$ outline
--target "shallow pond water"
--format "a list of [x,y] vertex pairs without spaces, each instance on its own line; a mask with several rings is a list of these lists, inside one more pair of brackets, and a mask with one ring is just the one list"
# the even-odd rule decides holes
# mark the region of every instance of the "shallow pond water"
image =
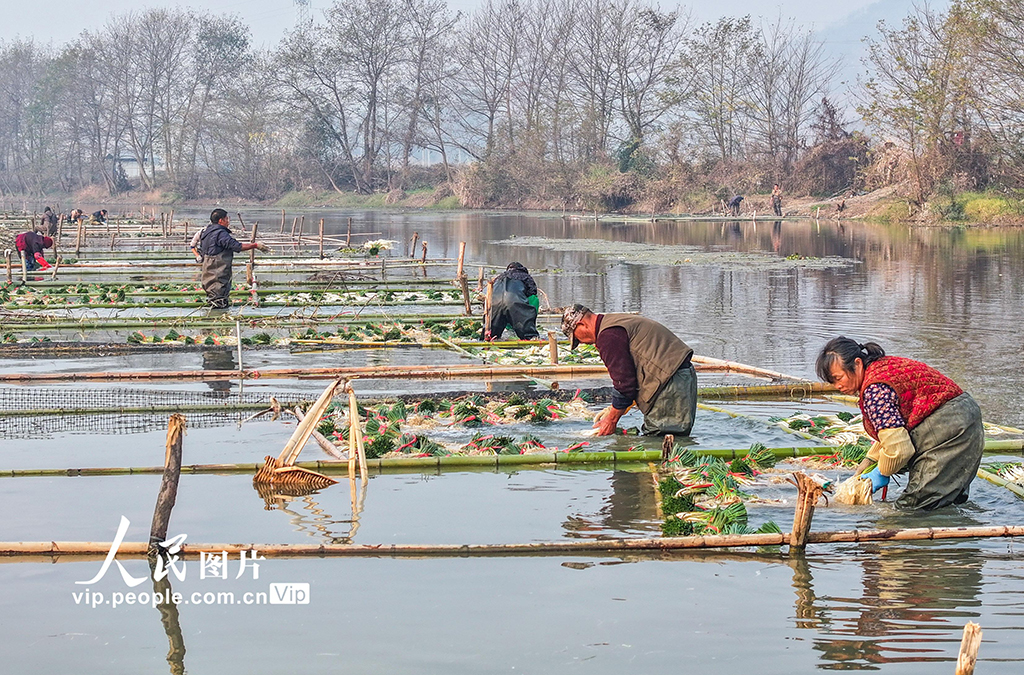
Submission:
[[[1020,673],[1024,622],[1023,542],[977,541],[811,547],[806,556],[751,551],[670,556],[428,559],[267,560],[258,580],[200,581],[196,562],[183,582],[172,578],[175,591],[265,591],[269,582],[309,582],[310,606],[213,606],[184,603],[175,622],[149,607],[85,607],[72,599],[101,561],[0,564],[0,614],[7,672],[182,672],[338,672],[655,672],[683,668],[710,673],[790,673],[821,669],[918,673],[951,672],[964,622],[977,620],[985,631],[978,673]],[[667,324],[699,352],[811,378],[815,353],[826,340],[840,333],[881,342],[888,352],[925,360],[951,375],[978,399],[988,420],[1020,427],[1024,417],[1018,374],[1024,313],[1024,231],[1015,229],[928,229],[832,222],[600,222],[518,214],[308,212],[325,218],[328,233],[343,232],[350,216],[355,229],[407,243],[416,231],[435,257],[455,257],[460,240],[468,242],[468,259],[494,270],[515,259],[530,267],[553,306],[582,302],[599,311],[636,311]],[[170,530],[198,541],[409,543],[525,542],[584,537],[648,536],[659,531],[650,475],[642,466],[373,475],[354,519],[347,480],[310,496],[265,503],[245,475],[184,475]],[[160,476],[0,478],[3,540],[110,539],[121,514],[132,520],[128,540],[145,539]],[[164,449],[160,418],[147,418],[128,428],[53,423],[6,428],[0,440],[0,469],[160,464]],[[819,507],[814,529],[1021,524],[1022,502],[1005,490],[976,480],[969,504],[930,514],[905,514],[883,503],[867,508]],[[758,420],[699,410],[693,438],[702,447],[792,446],[810,443],[764,423],[769,415],[839,408],[835,403],[727,403]],[[232,418],[221,416],[189,428],[185,463],[256,461],[279,451],[293,427],[279,422],[250,422],[238,431]],[[2,360],[0,372],[235,369],[235,356],[226,352]],[[378,350],[298,354],[272,349],[245,351],[246,368],[466,363],[459,355],[431,350]],[[478,382],[358,382],[365,394],[488,389]],[[246,382],[246,392],[320,391],[323,382],[299,379]],[[148,389],[237,392],[238,382],[145,384]],[[793,506],[750,506],[751,523],[772,519],[788,530]],[[541,438],[560,448],[579,440],[583,423],[551,426]],[[595,439],[593,449],[623,449],[635,443],[658,448],[658,439]],[[113,570],[96,588],[107,593],[126,588]],[[187,648],[183,658],[167,658],[168,639]],[[773,486],[763,491],[792,502],[788,488]],[[125,568],[141,577],[146,564],[128,560]],[[490,389],[533,387],[526,381],[491,385]],[[281,212],[247,213],[275,224]],[[98,387],[68,384],[85,398]],[[586,381],[563,386],[599,386],[608,382]],[[302,459],[321,456],[311,444]]]

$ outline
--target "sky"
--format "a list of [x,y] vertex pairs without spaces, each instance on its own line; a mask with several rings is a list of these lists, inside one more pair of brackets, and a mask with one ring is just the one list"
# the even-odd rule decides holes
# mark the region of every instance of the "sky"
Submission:
[[[7,0],[0,23],[0,39],[8,40],[17,37],[31,37],[44,42],[59,44],[85,30],[99,29],[111,15],[144,8],[177,5],[205,9],[217,14],[236,14],[251,28],[256,45],[272,47],[295,22],[296,10],[293,0],[194,0],[179,2],[160,0],[40,0],[32,2]],[[745,15],[793,18],[800,24],[827,32],[830,27],[842,28],[858,16],[867,20],[856,23],[871,27],[878,18],[891,18],[894,7],[910,4],[901,0],[849,0],[833,3],[820,0],[792,0],[777,2],[761,0],[717,0],[716,2],[679,3],[690,10],[698,20],[710,20],[726,15],[740,16]],[[837,51],[846,51],[842,45],[859,43],[861,36],[840,30],[838,35],[823,34],[825,41],[837,44]],[[448,0],[451,9],[471,12],[482,0]],[[315,17],[331,4],[328,0],[310,0],[311,14]],[[674,6],[673,2],[660,2],[663,8]]]

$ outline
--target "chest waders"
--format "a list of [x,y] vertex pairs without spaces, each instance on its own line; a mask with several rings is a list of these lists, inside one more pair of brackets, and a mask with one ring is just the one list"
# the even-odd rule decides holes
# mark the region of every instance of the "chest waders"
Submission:
[[211,307],[218,309],[227,309],[230,305],[229,294],[231,287],[231,271],[234,253],[230,250],[226,250],[214,255],[207,254],[203,256],[201,282],[207,295],[208,303]]

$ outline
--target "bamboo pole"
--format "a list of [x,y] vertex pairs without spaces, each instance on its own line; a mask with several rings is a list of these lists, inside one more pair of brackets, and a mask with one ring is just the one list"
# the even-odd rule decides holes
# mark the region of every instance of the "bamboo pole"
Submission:
[[284,233],[284,229],[286,220],[286,214],[285,209],[282,209],[281,214],[281,220],[279,232],[282,234]]
[[304,215],[300,215],[296,244],[297,246],[301,246],[302,237],[304,226]]
[[295,233],[298,223],[298,217],[294,217],[291,229],[290,236],[293,240],[294,239]]
[[955,675],[973,675],[975,671],[975,667],[978,653],[982,639],[982,632],[979,624],[972,622],[967,622],[964,628],[963,635],[957,660]]
[[461,241],[459,245],[459,251],[457,261],[456,280],[460,279],[464,274],[464,263],[466,247],[466,241]]
[[150,550],[156,550],[158,544],[166,540],[171,512],[175,504],[182,462],[182,449],[186,420],[184,416],[179,414],[175,414],[170,417],[168,425],[163,477],[154,512],[149,541]]
[[[996,474],[990,472],[982,468],[978,469],[977,476],[997,486],[1007,489],[1019,498],[1024,499],[1024,487],[1005,480]],[[988,446],[989,442],[986,442],[986,451]]]
[[[338,450],[336,445],[314,428],[311,435],[324,452],[338,460],[345,460],[344,456]],[[304,421],[305,415],[300,407],[296,406],[295,408],[289,411],[296,417],[300,424]]]
[[85,231],[85,221],[84,217],[79,217],[77,231],[75,247],[75,253],[76,257],[79,257],[81,253],[81,246]]
[[27,283],[28,251],[19,251],[19,256],[21,263],[21,269],[22,285],[25,285]]
[[736,386],[702,387],[698,389],[698,396],[709,399],[743,398],[766,397],[807,398],[814,394],[824,394],[838,391],[832,384],[814,382],[804,383],[756,385],[751,386],[743,385]]
[[[489,280],[487,286],[484,308],[484,339],[488,340],[492,337],[490,333],[491,323],[491,310],[493,294],[493,280]],[[494,336],[498,338],[502,336]]]
[[[364,481],[367,477],[367,463],[365,455],[365,450],[356,395],[350,381],[346,386],[349,398],[349,416],[352,426],[350,433],[350,439],[354,437],[356,453],[358,459],[360,474]],[[351,474],[352,463],[352,459],[350,454],[349,463]],[[350,441],[350,450],[352,445]]]
[[348,472],[350,477],[354,477],[356,461],[356,457],[358,453],[357,437],[361,432],[359,424],[358,406],[354,394],[350,388],[348,388],[349,398],[349,410],[348,417],[349,427],[348,460]]
[[[249,254],[249,261],[246,269],[247,277],[247,282],[251,290],[255,281],[254,269],[255,265],[255,249],[250,249]],[[253,225],[250,239],[250,243],[255,243],[256,241],[258,226],[258,220]],[[238,218],[241,218],[240,213]]]
[[116,233],[112,234],[111,233],[110,242],[110,250],[114,252],[115,248]]
[[324,220],[322,217],[319,221],[319,233],[318,248],[319,258],[324,259]]
[[[226,552],[231,556],[255,551],[266,557],[482,557],[532,555],[599,554],[632,551],[660,551],[789,545],[791,537],[788,533],[609,539],[580,539],[522,543],[490,544],[280,544],[182,543],[180,557],[195,558],[202,552]],[[807,538],[809,544],[846,543],[860,543],[888,541],[956,540],[974,538],[1024,537],[1024,526],[991,526],[984,527],[860,530],[813,533]],[[0,556],[83,556],[104,555],[110,551],[111,542],[65,541],[42,541],[38,542],[0,542]],[[145,557],[148,551],[148,542],[123,542],[117,551],[120,557]]]
[[12,264],[11,260],[12,256],[12,249],[5,249],[4,255],[5,259],[6,279],[7,283],[13,283]]
[[427,250],[428,246],[426,241],[423,241],[421,245],[422,249],[422,253],[421,264],[425,264],[427,256]]
[[[168,219],[168,223],[167,232],[168,236],[173,236],[174,209],[173,208],[170,212]],[[119,228],[119,221],[118,226]]]
[[741,363],[735,362],[703,356],[693,356],[692,363],[713,366],[718,366],[724,368],[729,372],[733,372],[745,374],[749,374],[774,380],[790,380],[800,382],[811,382],[804,378],[793,376],[778,372]]
[[411,258],[416,255],[417,244],[419,236],[419,233],[414,231],[414,233],[411,242],[411,246],[408,255]]
[[329,404],[342,380],[338,379],[328,386],[309,410],[305,419],[299,423],[278,458],[279,466],[292,466],[307,441],[319,422],[320,417]]
[[[505,466],[529,467],[534,466],[600,464],[613,465],[662,461],[662,450],[632,450],[627,451],[569,452],[536,453],[525,455],[452,455],[437,457],[399,457],[367,459],[367,467],[382,472],[406,471],[410,472],[490,468],[495,469]],[[7,469],[0,471],[0,478],[21,478],[50,476],[85,477],[120,475],[149,475],[163,473],[163,466],[145,467],[95,467],[48,469]],[[219,474],[250,473],[260,465],[249,463],[200,464],[183,466],[181,472],[191,474]],[[295,462],[294,466],[327,473],[339,473],[347,471],[348,461],[322,461]],[[820,454],[824,447],[803,447],[769,448],[780,460]],[[746,448],[732,449],[701,449],[700,454],[730,460],[745,456],[750,450]],[[356,462],[357,450],[353,442],[351,461]]]
[[558,344],[555,332],[549,330],[548,335],[549,355],[550,363],[553,367],[558,365]]
[[351,248],[352,224],[352,219],[350,216],[347,220],[347,230],[345,242],[345,248],[347,249]]

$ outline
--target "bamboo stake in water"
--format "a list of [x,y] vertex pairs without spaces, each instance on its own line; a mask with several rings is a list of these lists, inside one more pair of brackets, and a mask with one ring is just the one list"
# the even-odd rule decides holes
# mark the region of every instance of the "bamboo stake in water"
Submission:
[[411,245],[408,256],[412,259],[416,254],[416,249],[419,236],[419,232],[414,232],[411,243]]
[[485,299],[484,314],[484,340],[490,340],[492,336],[490,335],[491,323],[491,311],[493,292],[493,280],[489,280]]
[[319,258],[324,259],[324,220],[322,217],[319,221],[319,240],[318,244],[319,252]]
[[12,249],[5,249],[4,256],[5,254],[6,270],[6,275],[7,283],[13,283],[12,264],[11,260],[12,256]]
[[240,322],[236,321],[235,328],[236,328],[237,350],[239,378],[244,380],[244,373],[242,353],[242,342],[240,330]]
[[21,260],[22,268],[22,285],[27,284],[27,279],[28,251],[20,251],[19,256]]
[[978,651],[982,640],[982,632],[979,624],[972,622],[968,622],[965,626],[958,656],[955,675],[974,675]]
[[[249,260],[247,268],[247,282],[251,289],[255,282],[254,268],[255,266],[255,249],[250,249],[249,254]],[[258,229],[258,221],[253,224],[250,240],[250,243],[255,243]]]
[[347,388],[349,395],[349,440],[348,469],[350,478],[354,476],[356,457],[358,452],[357,437],[361,432],[359,422],[358,407],[354,392],[349,385]]
[[558,347],[556,333],[552,331],[548,331],[548,337],[550,364],[553,365],[558,365]]
[[83,216],[78,219],[78,224],[75,248],[75,252],[76,258],[80,256],[82,240],[85,232],[85,220]]
[[171,511],[175,504],[182,461],[182,442],[186,424],[186,418],[180,414],[175,414],[170,417],[167,432],[164,471],[152,522],[149,542],[151,550],[155,550],[157,545],[166,540]]
[[423,241],[421,245],[422,247],[422,253],[421,264],[426,263],[428,245],[427,247],[427,241]]
[[286,218],[286,214],[284,209],[282,209],[281,214],[281,219],[280,228],[279,232],[283,234],[285,225]]
[[347,220],[347,231],[345,243],[345,248],[351,248],[352,220],[350,216]]

